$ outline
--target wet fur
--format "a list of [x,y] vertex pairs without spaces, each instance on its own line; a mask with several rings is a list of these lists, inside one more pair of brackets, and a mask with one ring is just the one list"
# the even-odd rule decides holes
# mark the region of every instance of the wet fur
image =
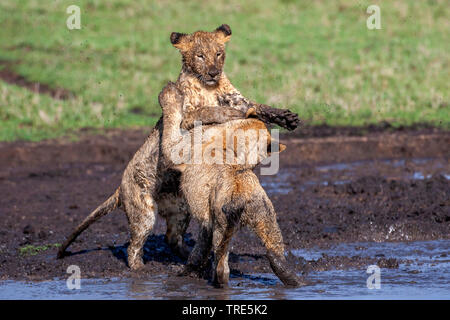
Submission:
[[[200,223],[201,229],[196,245],[190,255],[186,267],[186,273],[195,270],[204,265],[211,249],[214,253],[213,278],[213,284],[219,287],[228,284],[229,274],[228,259],[229,245],[233,235],[240,225],[249,227],[260,239],[267,250],[267,256],[274,272],[284,284],[291,286],[297,286],[302,284],[301,280],[288,268],[284,254],[284,246],[281,232],[276,220],[276,213],[270,200],[266,194],[252,170],[256,164],[247,163],[237,164],[209,164],[204,162],[196,164],[188,162],[172,165],[181,171],[180,187],[192,217]],[[182,143],[186,141],[192,149],[192,139],[185,139],[180,131],[180,127],[183,117],[182,108],[184,100],[182,92],[178,90],[174,83],[169,83],[161,93],[159,99],[163,112],[163,121],[164,129],[161,143],[163,156],[170,165],[173,150]],[[271,141],[270,134],[263,122],[256,119],[245,119],[232,121],[211,127],[203,127],[204,134],[214,137],[224,137],[222,141],[227,141],[226,136],[231,135],[238,130],[253,130],[259,133],[259,139],[268,142],[265,146],[266,150],[270,147]],[[222,154],[226,154],[227,145],[217,145],[223,147]],[[258,162],[262,160],[264,152],[258,156]],[[209,140],[203,144],[210,144]],[[204,145],[193,145],[199,147]]]
[[[58,258],[65,257],[67,248],[83,230],[102,216],[120,207],[126,213],[130,230],[130,243],[128,247],[128,266],[135,270],[142,267],[143,246],[154,224],[157,212],[166,219],[167,227],[166,238],[174,252],[186,257],[187,251],[182,240],[190,220],[187,208],[178,191],[178,181],[161,157],[160,143],[163,126],[160,119],[144,143],[128,164],[124,172],[121,184],[114,194],[87,217],[62,244],[58,253]],[[298,124],[298,116],[286,110],[276,109],[250,101],[244,97],[233,87],[223,71],[225,56],[225,43],[231,38],[231,29],[227,25],[223,25],[212,32],[199,31],[189,35],[172,32],[170,39],[173,45],[180,50],[182,57],[182,70],[176,83],[177,88],[183,92],[184,96],[182,128],[193,128],[195,119],[207,124],[222,123],[230,120],[243,119],[249,116],[258,117],[264,121],[268,121],[266,114],[273,110],[278,116],[272,119],[283,119],[282,125],[289,129],[295,128]],[[259,111],[263,109],[267,111],[263,114]],[[199,58],[200,53],[204,58]],[[220,49],[221,55],[217,55]]]

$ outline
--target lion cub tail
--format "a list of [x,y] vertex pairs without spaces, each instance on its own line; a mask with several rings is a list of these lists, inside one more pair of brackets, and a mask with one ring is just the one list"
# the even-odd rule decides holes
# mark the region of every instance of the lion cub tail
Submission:
[[57,258],[59,259],[63,258],[66,254],[66,250],[69,245],[86,229],[93,223],[103,216],[109,213],[118,207],[119,203],[119,195],[120,187],[116,189],[114,194],[109,197],[106,201],[99,206],[81,222],[70,236],[66,240],[58,250]]

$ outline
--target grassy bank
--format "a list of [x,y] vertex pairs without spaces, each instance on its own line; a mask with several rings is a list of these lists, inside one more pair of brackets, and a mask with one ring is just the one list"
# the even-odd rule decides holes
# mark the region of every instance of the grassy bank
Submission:
[[[368,30],[366,26],[367,8],[373,1],[229,1],[162,1],[128,0],[98,1],[2,0],[0,4],[0,67],[24,77],[29,85],[39,82],[53,88],[63,88],[70,93],[68,100],[58,100],[46,94],[37,94],[16,84],[0,81],[0,140],[37,140],[58,136],[84,127],[109,128],[154,125],[160,113],[156,96],[167,81],[176,79],[181,65],[179,53],[168,41],[171,31],[190,32],[200,29],[211,30],[223,23],[229,23],[234,34],[228,46],[226,72],[234,84],[248,97],[277,107],[295,110],[301,118],[313,124],[322,123],[333,125],[360,125],[385,121],[400,125],[428,122],[437,126],[450,127],[449,79],[450,69],[450,9],[447,1],[380,1],[382,30]],[[81,30],[68,30],[66,7],[75,3],[81,7]]]

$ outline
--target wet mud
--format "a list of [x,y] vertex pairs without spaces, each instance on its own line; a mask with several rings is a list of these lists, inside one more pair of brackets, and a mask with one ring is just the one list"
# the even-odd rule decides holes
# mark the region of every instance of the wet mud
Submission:
[[[387,270],[399,270],[400,266],[411,264],[411,259],[395,252],[370,249],[381,243],[410,243],[420,241],[450,240],[450,132],[427,128],[390,131],[366,128],[364,135],[336,129],[331,136],[327,128],[323,129],[323,136],[318,128],[283,136],[279,139],[289,147],[280,156],[280,170],[276,176],[260,176],[261,182],[274,204],[288,253],[288,260],[295,270],[317,285],[322,273],[325,279],[330,272],[344,270],[365,272],[368,265],[376,265]],[[118,210],[105,217],[85,231],[69,249],[72,254],[61,260],[55,260],[57,247],[79,222],[114,191],[120,182],[122,173],[128,161],[145,139],[149,130],[112,131],[103,135],[93,135],[89,132],[81,133],[79,141],[74,142],[63,139],[33,143],[26,142],[0,143],[0,268],[0,279],[5,286],[13,280],[44,280],[67,279],[67,266],[76,265],[80,267],[83,279],[130,279],[137,282],[161,277],[164,281],[200,282],[205,286],[207,280],[176,277],[185,263],[172,253],[164,241],[165,225],[159,218],[145,246],[145,268],[138,272],[131,272],[126,264],[126,249],[129,237],[126,218],[123,212]],[[248,287],[279,283],[273,275],[259,240],[246,229],[241,229],[231,244],[230,265],[232,272],[232,287],[242,282]],[[192,248],[197,230],[196,222],[192,222],[185,238]],[[332,249],[347,243],[356,243],[352,250]]]

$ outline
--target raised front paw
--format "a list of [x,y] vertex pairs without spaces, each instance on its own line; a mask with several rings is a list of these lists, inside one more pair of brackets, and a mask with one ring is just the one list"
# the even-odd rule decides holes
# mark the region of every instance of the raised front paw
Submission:
[[268,123],[273,123],[278,125],[284,128],[289,130],[293,130],[297,128],[300,122],[298,115],[294,113],[287,109],[281,109],[273,108],[269,106],[265,105],[260,105],[256,112],[256,116],[261,120]]
[[290,111],[291,110],[285,109],[281,109],[281,116],[283,119],[282,123],[281,125],[285,128],[291,131],[297,128],[300,123],[300,119],[299,119],[297,114]]
[[177,106],[182,105],[184,98],[183,94],[177,87],[174,82],[169,81],[167,85],[163,88],[158,97],[159,103],[162,109],[163,108],[175,105]]

